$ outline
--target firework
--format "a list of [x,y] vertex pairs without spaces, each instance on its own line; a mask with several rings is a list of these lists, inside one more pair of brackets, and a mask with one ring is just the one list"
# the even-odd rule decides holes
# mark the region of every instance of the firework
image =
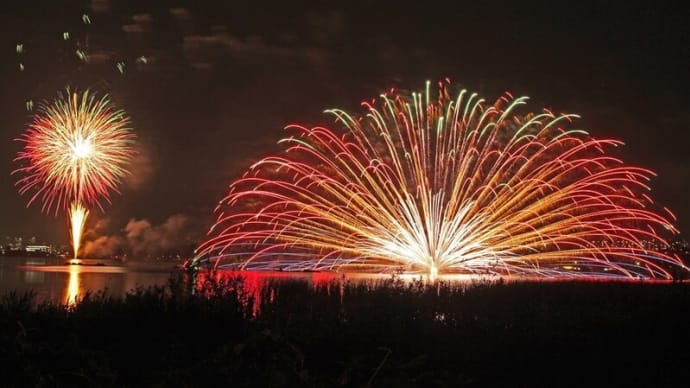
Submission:
[[263,158],[232,184],[228,194],[217,207],[218,218],[207,239],[197,250],[197,260],[209,260],[217,266],[253,269],[316,270],[443,273],[508,274],[668,278],[672,269],[685,268],[678,258],[661,251],[667,244],[663,236],[677,233],[669,210],[659,211],[647,193],[651,170],[629,166],[606,151],[622,144],[619,140],[593,139],[585,131],[569,128],[576,115],[549,112],[520,113],[527,97],[514,98],[508,93],[491,104],[463,90],[454,99],[443,82],[433,96],[428,83],[425,93],[402,94],[391,91],[376,101],[362,103],[366,113],[359,118],[340,110],[329,110],[340,129],[292,125],[285,128],[293,134],[281,141],[286,152]]
[[48,212],[69,209],[74,256],[76,260],[83,228],[89,212],[88,207],[94,205],[102,208],[102,200],[108,200],[111,191],[116,191],[122,176],[127,172],[125,167],[133,153],[134,135],[129,128],[129,121],[122,110],[116,110],[105,96],[99,99],[87,91],[80,93],[67,91],[51,104],[43,104],[20,140],[25,145],[14,160],[23,166],[12,172],[21,176],[17,183],[21,195],[29,195],[29,205],[36,201],[41,201],[43,211]]

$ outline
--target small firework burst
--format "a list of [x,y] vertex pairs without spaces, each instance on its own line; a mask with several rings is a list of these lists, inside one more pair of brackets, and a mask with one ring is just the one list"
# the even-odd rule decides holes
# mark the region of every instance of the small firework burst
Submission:
[[78,250],[78,243],[88,211],[87,207],[95,204],[102,208],[102,200],[107,200],[111,191],[116,191],[122,177],[127,173],[126,166],[133,153],[134,134],[129,127],[129,120],[123,111],[115,109],[106,96],[98,98],[88,92],[79,93],[67,91],[51,104],[42,104],[28,128],[19,140],[25,144],[15,159],[21,166],[12,173],[21,176],[17,182],[20,194],[30,196],[28,203],[40,201],[44,212],[64,210],[70,208],[70,215],[79,219],[72,222],[72,234],[75,241],[75,257]]

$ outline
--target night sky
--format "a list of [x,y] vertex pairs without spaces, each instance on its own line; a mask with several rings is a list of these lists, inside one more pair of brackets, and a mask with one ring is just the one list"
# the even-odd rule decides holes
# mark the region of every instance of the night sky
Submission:
[[[41,214],[39,205],[26,208],[26,199],[19,196],[10,172],[17,166],[12,160],[22,144],[16,141],[31,119],[25,102],[52,99],[67,86],[110,93],[112,101],[131,115],[139,153],[132,166],[133,172],[103,211],[92,212],[87,240],[102,236],[121,236],[137,228],[148,231],[141,236],[166,244],[198,241],[213,221],[212,209],[234,179],[252,163],[273,150],[287,123],[331,125],[332,119],[321,111],[335,106],[359,113],[359,102],[393,86],[404,89],[422,90],[424,81],[450,77],[456,86],[471,89],[491,101],[505,91],[532,97],[528,108],[536,112],[543,107],[582,115],[575,124],[597,137],[613,137],[627,142],[620,154],[629,164],[647,167],[659,173],[652,183],[654,199],[675,211],[684,239],[690,232],[690,112],[687,107],[690,100],[690,30],[682,2],[674,7],[655,2],[640,6],[622,2],[605,5],[534,3],[431,2],[345,1],[336,2],[134,1],[50,1],[3,2],[0,10],[1,40],[0,90],[0,236],[34,236],[49,242],[68,243],[66,215]],[[90,55],[88,64],[78,60],[77,48]],[[88,14],[92,24],[83,24],[83,14]],[[23,54],[17,54],[16,44],[23,44]]]

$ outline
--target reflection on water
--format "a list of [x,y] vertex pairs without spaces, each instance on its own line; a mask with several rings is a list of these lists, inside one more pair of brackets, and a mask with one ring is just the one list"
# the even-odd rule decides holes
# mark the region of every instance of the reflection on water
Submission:
[[[29,284],[39,284],[45,282],[45,273],[40,271],[25,271],[24,276],[24,281]],[[38,266],[46,264],[46,258],[31,258],[26,261],[26,265],[31,266]]]
[[45,282],[45,273],[36,271],[26,271],[24,275],[24,281],[28,284],[39,284]]
[[106,264],[104,265],[65,265],[65,259],[55,258],[15,257],[6,257],[0,256],[0,295],[15,291],[20,293],[31,291],[36,294],[36,303],[49,302],[72,305],[80,300],[88,292],[94,293],[105,290],[107,295],[120,296],[131,290],[141,287],[166,284],[174,270],[174,263],[163,263],[129,262],[125,264],[117,262],[99,261],[86,261],[85,264]]
[[[30,290],[36,294],[36,303],[51,302],[73,306],[89,292],[93,293],[105,290],[106,295],[121,296],[133,289],[155,285],[165,285],[174,271],[174,263],[108,262],[98,265],[94,262],[85,261],[84,265],[66,265],[64,259],[52,258],[0,257],[0,295],[13,291],[24,292]],[[196,280],[187,284],[196,284],[198,290],[202,290],[206,281],[222,282],[226,286],[238,290],[240,298],[247,303],[252,302],[252,310],[256,314],[262,303],[270,303],[275,297],[275,289],[266,286],[276,282],[293,281],[307,282],[312,288],[329,293],[338,293],[342,302],[347,285],[365,285],[370,288],[392,283],[407,284],[414,282],[422,284],[432,283],[436,280],[453,283],[456,288],[470,287],[479,281],[483,283],[497,281],[499,278],[481,279],[472,275],[439,275],[437,279],[430,279],[428,275],[404,275],[318,272],[284,272],[228,271],[220,270],[208,273],[203,271],[198,274]]]
[[[305,282],[315,289],[325,288],[330,295],[332,286],[336,286],[340,288],[341,304],[347,275],[338,273],[320,272],[240,271],[230,270],[217,270],[211,272],[205,271],[199,272],[195,279],[197,292],[210,295],[217,292],[217,286],[227,291],[236,291],[239,299],[246,307],[251,307],[252,316],[257,316],[263,303],[272,303],[275,298],[275,289],[271,285],[280,282]],[[365,275],[368,282],[377,275]]]
[[77,301],[79,295],[80,279],[80,267],[75,265],[69,267],[69,276],[68,285],[66,289],[65,301],[64,302],[67,306],[71,307],[75,305]]
[[196,292],[211,294],[216,293],[219,286],[228,291],[239,291],[237,295],[246,307],[251,307],[252,315],[257,316],[263,304],[272,302],[275,298],[276,289],[272,285],[283,282],[304,282],[314,289],[329,295],[334,292],[338,293],[341,305],[345,296],[345,289],[349,286],[362,286],[373,288],[392,285],[405,287],[415,285],[422,287],[430,286],[438,289],[443,284],[455,290],[461,291],[479,284],[485,284],[503,282],[502,278],[495,276],[483,276],[454,274],[450,275],[390,274],[316,272],[259,271],[216,270],[211,272],[205,271],[199,272],[196,277]]

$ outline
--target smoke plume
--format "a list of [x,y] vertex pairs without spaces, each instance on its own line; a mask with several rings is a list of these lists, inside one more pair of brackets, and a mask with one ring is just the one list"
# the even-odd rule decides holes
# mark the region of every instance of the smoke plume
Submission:
[[139,259],[154,258],[167,255],[189,255],[195,244],[194,235],[195,228],[191,224],[187,216],[180,214],[169,216],[163,223],[156,225],[145,219],[130,219],[126,225],[116,234],[108,234],[104,232],[108,228],[109,220],[99,220],[93,228],[89,229],[85,236],[82,253],[86,257],[110,257],[126,255],[133,259]]

